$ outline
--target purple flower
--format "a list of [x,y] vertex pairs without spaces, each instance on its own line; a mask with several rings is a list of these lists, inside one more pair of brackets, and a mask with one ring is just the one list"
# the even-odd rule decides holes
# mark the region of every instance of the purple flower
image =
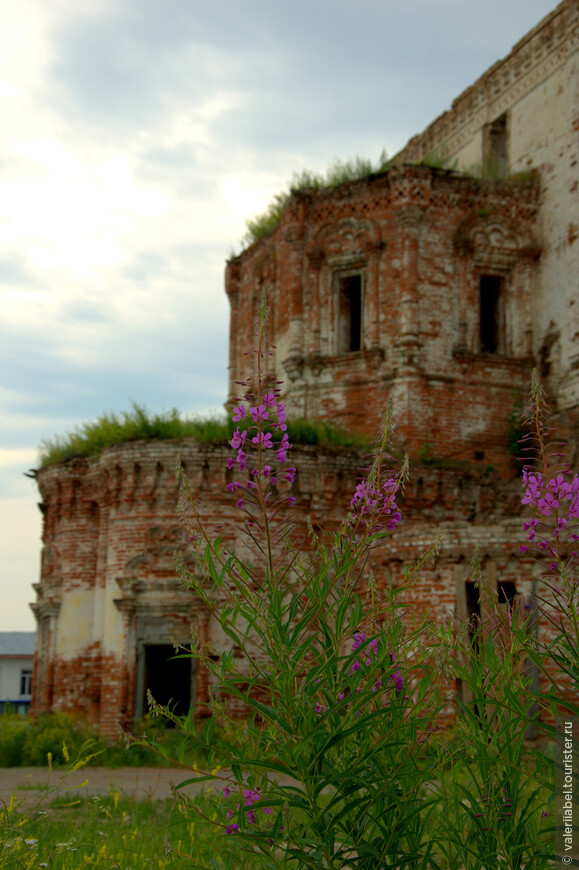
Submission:
[[521,545],[520,547],[519,545],[519,550],[522,554],[523,553],[527,552],[528,548],[529,547],[525,545]]
[[256,423],[260,420],[265,420],[270,416],[264,404],[262,404],[257,407],[250,407],[249,410],[250,413]]
[[359,661],[357,660],[355,660],[351,668],[353,672],[357,672],[360,669],[361,665]]
[[244,507],[244,503],[243,499],[240,498],[236,503],[236,507],[240,509],[243,509]]
[[295,504],[296,500],[294,497],[289,497],[288,496],[287,501],[290,506],[292,506]]
[[247,433],[244,431],[240,432],[239,426],[235,431],[232,438],[229,443],[233,449],[242,448],[244,444],[246,437]]
[[284,408],[286,407],[282,404],[280,404],[277,409],[278,425],[278,429],[285,432],[287,430],[286,419],[286,414]]
[[285,479],[291,483],[293,483],[295,479],[296,468],[287,468],[286,471],[285,475]]
[[232,418],[233,422],[238,422],[243,419],[245,419],[245,410],[244,406],[240,405],[240,406],[234,408],[234,412]]
[[394,682],[397,693],[401,692],[404,684],[402,675],[400,670],[396,670],[390,675],[390,679]]
[[320,714],[324,712],[324,708],[322,704],[318,702],[315,706],[315,712],[319,714]]
[[275,395],[272,391],[264,396],[263,401],[264,406],[269,407],[275,407],[277,405]]
[[231,834],[239,831],[239,827],[238,823],[234,823],[226,827],[226,834]]
[[366,639],[366,635],[363,631],[355,633],[352,645],[352,651],[356,651],[359,647]]
[[260,800],[261,800],[261,793],[257,790],[246,789],[243,793],[245,800],[245,806],[247,807]]
[[225,798],[228,798],[231,792],[231,791],[227,785],[223,790],[223,794]]
[[235,462],[233,458],[232,457],[228,457],[227,462],[227,468],[228,470],[232,470],[234,466]]
[[273,447],[272,441],[272,437],[271,433],[258,432],[256,436],[252,438],[252,443],[259,445],[264,449],[268,449]]

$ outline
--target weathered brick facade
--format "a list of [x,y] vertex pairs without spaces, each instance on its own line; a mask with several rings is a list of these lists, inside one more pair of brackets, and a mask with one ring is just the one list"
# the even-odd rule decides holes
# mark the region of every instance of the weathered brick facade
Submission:
[[[521,391],[526,391],[531,367],[531,301],[540,250],[536,233],[539,182],[482,181],[421,166],[404,166],[370,179],[325,192],[305,192],[294,194],[275,233],[228,264],[226,284],[231,306],[230,368],[232,397],[236,395],[235,381],[246,379],[253,359],[244,352],[252,343],[252,329],[263,286],[270,287],[270,332],[275,351],[270,363],[278,380],[284,380],[289,414],[308,418],[330,419],[348,429],[378,434],[388,399],[392,398],[399,442],[413,456],[431,446],[438,458],[470,460],[510,470],[506,452],[508,417]],[[496,345],[489,351],[481,334],[481,280],[495,279],[498,297],[487,303],[488,328]]]
[[[330,421],[377,437],[389,398],[393,403],[397,443],[411,455],[412,472],[403,505],[404,522],[373,558],[377,583],[401,582],[406,566],[440,535],[440,555],[407,597],[415,613],[463,614],[471,610],[470,562],[476,544],[484,570],[503,594],[529,595],[534,584],[532,563],[520,560],[520,488],[509,451],[510,415],[527,393],[531,368],[538,364],[558,405],[573,425],[579,403],[577,245],[570,229],[575,212],[569,192],[577,188],[576,158],[578,111],[577,0],[567,0],[457,101],[450,112],[409,144],[390,171],[328,191],[303,191],[293,195],[275,232],[227,264],[226,288],[231,304],[229,401],[239,394],[235,382],[250,377],[253,326],[263,288],[268,288],[273,372],[283,384],[289,414]],[[179,684],[182,703],[202,704],[210,692],[205,671],[175,671],[163,687],[158,674],[172,639],[188,643],[191,625],[220,651],[226,644],[205,612],[176,578],[172,555],[180,543],[175,466],[179,455],[213,522],[218,520],[227,543],[244,546],[237,536],[235,502],[225,490],[228,448],[186,441],[133,443],[107,450],[94,459],[70,461],[38,472],[44,519],[42,567],[34,608],[38,623],[33,710],[77,710],[90,718],[105,735],[144,711],[146,686],[168,692]],[[355,453],[295,447],[291,462],[299,469],[293,488],[298,534],[310,520],[324,527],[344,516],[364,459]],[[411,163],[437,147],[457,156],[463,169],[479,143],[482,155],[489,142],[515,168],[533,168],[526,177],[485,179]],[[529,108],[562,86],[568,96],[558,104],[557,126],[533,141]],[[525,148],[530,159],[523,163],[517,148]]]

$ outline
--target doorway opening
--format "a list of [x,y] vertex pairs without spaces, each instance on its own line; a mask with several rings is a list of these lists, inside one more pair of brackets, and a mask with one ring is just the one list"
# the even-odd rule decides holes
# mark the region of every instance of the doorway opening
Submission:
[[136,717],[144,715],[148,709],[147,689],[151,694],[158,705],[168,706],[177,715],[184,716],[190,711],[192,700],[192,668],[193,660],[189,658],[174,658],[178,654],[172,644],[150,643],[141,643],[138,660]]

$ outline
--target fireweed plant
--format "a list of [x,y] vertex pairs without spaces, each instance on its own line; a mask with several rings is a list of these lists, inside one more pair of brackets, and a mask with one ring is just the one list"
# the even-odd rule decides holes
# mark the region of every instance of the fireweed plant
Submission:
[[[255,382],[239,384],[245,392],[234,406],[228,488],[239,516],[244,549],[228,550],[217,532],[205,523],[198,501],[180,467],[180,519],[194,550],[193,560],[178,559],[180,576],[210,614],[210,637],[220,637],[219,650],[194,632],[191,650],[180,649],[208,672],[211,695],[206,709],[182,718],[150,699],[152,709],[182,729],[183,743],[177,760],[187,767],[187,753],[201,751],[208,758],[207,768],[179,785],[209,782],[209,811],[178,794],[183,822],[201,812],[215,827],[215,856],[208,866],[189,853],[186,866],[220,868],[284,867],[377,870],[387,867],[457,870],[546,869],[553,834],[546,801],[553,791],[553,764],[539,751],[529,767],[523,740],[529,723],[548,729],[539,716],[540,704],[564,702],[567,711],[577,712],[571,693],[559,692],[552,663],[577,684],[576,556],[569,514],[576,511],[575,479],[562,469],[553,477],[545,450],[536,450],[544,465],[541,480],[529,464],[524,476],[525,502],[541,514],[524,521],[533,545],[547,539],[544,517],[551,521],[553,546],[538,547],[537,554],[548,553],[556,597],[500,606],[474,555],[472,576],[487,596],[492,614],[482,626],[438,625],[428,617],[418,624],[399,599],[417,579],[424,561],[436,555],[436,546],[411,569],[398,589],[377,590],[370,568],[370,554],[402,519],[399,501],[407,470],[391,471],[391,416],[388,410],[382,439],[367,477],[356,487],[345,522],[324,538],[311,528],[308,548],[292,544],[293,487],[296,475],[279,384],[266,376],[265,305],[258,324]],[[464,696],[455,705],[455,723],[450,742],[437,733],[441,713],[453,699],[448,686],[460,678]],[[539,640],[536,629],[538,612],[555,627],[564,625],[555,641]],[[541,669],[552,682],[548,692],[535,688],[528,665]],[[541,394],[534,380],[533,407],[537,409]],[[243,726],[238,721],[243,709],[253,715]],[[576,634],[565,633],[570,620]],[[561,501],[570,507],[564,517]]]
[[[531,660],[542,676],[543,690],[537,693],[536,700],[551,713],[551,726],[547,723],[541,726],[550,737],[554,737],[553,723],[578,715],[579,709],[579,476],[571,467],[565,456],[565,445],[553,440],[554,428],[542,386],[535,371],[533,375],[528,423],[531,430],[526,451],[530,457],[523,470],[522,481],[524,493],[522,502],[529,507],[530,516],[522,523],[528,542],[519,548],[522,553],[532,555],[534,560],[535,590],[528,608],[530,617],[540,630],[533,643],[527,643],[526,647]],[[523,640],[520,629],[516,628],[517,635]]]
[[[521,526],[528,543],[519,546],[523,559],[534,558],[526,570],[533,574],[532,593],[526,601],[519,595],[512,602],[500,601],[481,569],[475,553],[472,575],[489,612],[482,626],[462,625],[462,637],[451,642],[456,652],[454,676],[462,681],[466,691],[457,703],[455,734],[463,751],[455,753],[448,778],[441,777],[440,793],[444,801],[442,851],[450,868],[539,868],[552,866],[555,761],[552,752],[562,720],[576,720],[579,713],[579,676],[578,563],[579,476],[566,464],[561,444],[552,440],[554,432],[542,385],[533,371],[530,401],[525,423],[522,505],[530,512]],[[526,741],[538,736],[538,748],[525,752]],[[579,788],[575,773],[574,788]]]
[[[211,614],[211,636],[220,634],[229,650],[217,650],[199,636],[188,654],[209,672],[212,695],[206,712],[213,714],[200,726],[155,707],[185,731],[184,743],[207,752],[209,770],[180,784],[211,780],[215,797],[216,857],[211,867],[239,867],[239,847],[247,857],[245,866],[327,868],[427,867],[434,839],[428,823],[433,803],[421,790],[434,771],[435,757],[427,745],[441,703],[436,678],[424,649],[425,624],[402,619],[399,595],[418,575],[420,564],[407,573],[406,583],[395,591],[378,591],[367,566],[370,553],[402,519],[397,502],[406,472],[405,463],[397,473],[387,467],[390,433],[390,412],[378,453],[366,479],[355,488],[347,520],[324,541],[312,531],[308,550],[293,546],[290,539],[294,473],[279,386],[265,375],[265,316],[259,320],[255,386],[240,384],[246,392],[233,408],[233,420],[239,424],[231,440],[232,454],[226,465],[233,479],[227,484],[244,529],[247,557],[226,549],[205,527],[196,498],[181,470],[181,518],[196,555],[192,570],[180,561],[180,576]],[[240,708],[253,711],[245,732],[235,726],[235,714]],[[191,855],[190,866],[204,867]]]

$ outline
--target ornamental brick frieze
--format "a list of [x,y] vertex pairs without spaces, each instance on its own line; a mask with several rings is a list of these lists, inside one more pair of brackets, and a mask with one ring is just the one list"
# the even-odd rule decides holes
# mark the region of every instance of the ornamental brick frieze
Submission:
[[295,382],[302,378],[304,367],[304,357],[299,353],[293,353],[285,359],[282,363],[283,368],[290,382]]
[[381,251],[381,237],[379,224],[369,219],[346,217],[334,223],[323,226],[318,230],[308,250],[308,254],[322,251],[331,266],[337,259],[342,262],[350,256],[359,256],[368,251]]
[[474,256],[475,260],[479,260],[492,252],[499,254],[512,266],[518,257],[525,259],[537,259],[539,246],[532,228],[526,223],[511,220],[498,213],[482,214],[476,213],[470,215],[460,223],[454,235],[453,243],[456,250],[464,254]]

